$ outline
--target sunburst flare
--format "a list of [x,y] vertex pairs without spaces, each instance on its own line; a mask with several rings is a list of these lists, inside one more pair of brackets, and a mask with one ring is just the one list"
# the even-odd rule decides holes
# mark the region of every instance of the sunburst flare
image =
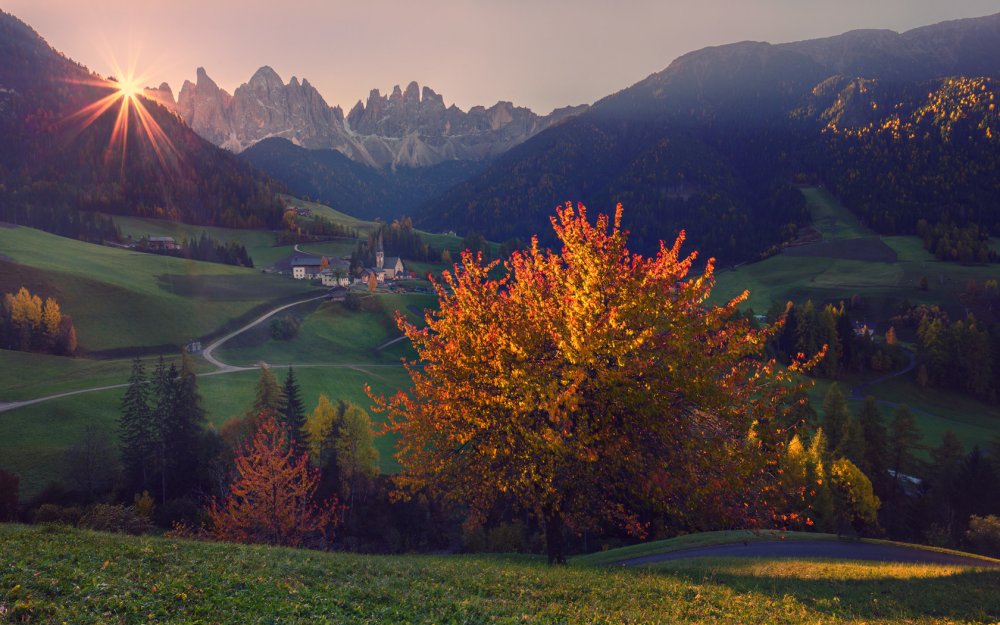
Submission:
[[112,61],[116,78],[103,79],[93,78],[71,81],[77,83],[111,91],[67,117],[65,122],[81,132],[114,107],[118,107],[108,144],[104,151],[104,160],[107,165],[120,152],[122,169],[126,163],[130,125],[134,127],[139,135],[148,142],[162,167],[167,168],[177,161],[178,151],[171,140],[147,108],[143,94],[143,85],[147,82],[146,77],[136,74],[134,61],[130,63],[126,71],[117,62]]

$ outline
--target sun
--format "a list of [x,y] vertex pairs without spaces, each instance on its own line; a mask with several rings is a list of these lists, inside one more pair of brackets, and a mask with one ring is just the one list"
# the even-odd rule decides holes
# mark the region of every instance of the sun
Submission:
[[142,88],[138,82],[134,77],[120,77],[117,82],[118,92],[122,98],[131,100],[142,93]]
[[85,129],[110,110],[117,109],[111,134],[104,156],[106,162],[120,153],[123,172],[127,156],[128,137],[131,127],[137,131],[137,135],[145,139],[164,168],[175,163],[178,153],[172,142],[147,107],[143,86],[147,81],[146,77],[135,74],[132,63],[126,73],[116,63],[117,77],[104,79],[96,77],[71,81],[106,91],[106,95],[98,97],[93,102],[66,118],[65,122],[77,126],[78,131]]

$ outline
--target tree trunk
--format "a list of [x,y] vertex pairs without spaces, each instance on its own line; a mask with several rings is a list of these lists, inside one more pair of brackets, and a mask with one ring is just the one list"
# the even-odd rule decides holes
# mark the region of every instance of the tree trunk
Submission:
[[561,512],[551,509],[546,511],[544,520],[545,526],[547,551],[549,564],[555,564],[566,565],[564,530],[564,522]]

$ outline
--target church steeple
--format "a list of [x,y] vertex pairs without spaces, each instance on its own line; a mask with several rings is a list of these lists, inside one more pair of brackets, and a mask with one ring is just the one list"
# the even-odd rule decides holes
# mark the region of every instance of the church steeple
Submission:
[[382,270],[384,265],[384,249],[382,236],[380,233],[377,240],[375,256],[376,256],[376,267],[378,270]]

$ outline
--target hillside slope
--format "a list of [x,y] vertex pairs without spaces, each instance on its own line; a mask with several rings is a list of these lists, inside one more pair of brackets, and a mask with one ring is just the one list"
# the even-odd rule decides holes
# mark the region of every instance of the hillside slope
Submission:
[[680,623],[726,622],[753,623],[925,623],[959,621],[984,624],[1000,617],[1000,572],[946,566],[808,562],[799,560],[756,563],[721,560],[647,571],[546,566],[538,558],[503,556],[367,556],[121,536],[55,528],[0,525],[0,602],[12,622],[125,623],[150,620],[162,623],[210,622],[215,623]]
[[[136,94],[125,124],[120,127],[124,140],[113,140],[123,92],[117,82],[95,75],[52,48],[35,31],[9,14],[0,12],[0,109],[0,219],[59,231],[60,224],[78,219],[76,211],[101,211],[107,213],[171,218],[198,224],[248,228],[275,227],[280,223],[281,207],[274,194],[283,188],[241,160],[203,140],[171,112],[152,101]],[[139,123],[136,112],[140,106],[148,112],[143,123]],[[102,101],[109,106],[104,110],[86,108]]]
[[[481,173],[421,207],[421,224],[430,229],[479,230],[495,241],[542,231],[552,207],[567,200],[588,202],[594,208],[609,212],[617,201],[625,205],[625,223],[637,235],[637,247],[649,251],[683,227],[696,248],[727,261],[751,260],[771,246],[789,238],[808,215],[789,182],[824,180],[861,204],[876,204],[899,219],[876,219],[862,206],[863,215],[882,231],[912,231],[921,212],[913,204],[933,205],[952,190],[983,189],[957,196],[949,213],[959,219],[985,215],[990,226],[995,222],[995,164],[1000,158],[1000,134],[994,126],[995,109],[988,109],[994,90],[988,85],[984,107],[967,106],[962,91],[946,79],[951,76],[971,77],[960,84],[981,86],[980,78],[1000,75],[1000,14],[987,17],[939,24],[901,34],[884,31],[856,31],[833,38],[777,45],[749,41],[696,51],[678,58],[668,68],[596,103],[589,111],[543,132],[503,156]],[[854,134],[834,131],[834,119],[839,129],[876,128],[913,121],[919,131],[900,139],[870,133],[862,149],[870,160],[860,165],[852,160],[859,148]],[[979,128],[978,136],[945,132],[949,115],[930,116],[921,124],[911,115],[943,107],[965,120],[959,128]],[[872,197],[864,197],[840,180],[849,178],[859,190],[876,184],[879,178],[892,181],[891,193],[882,182]],[[971,165],[983,159],[988,165],[977,168]]]

